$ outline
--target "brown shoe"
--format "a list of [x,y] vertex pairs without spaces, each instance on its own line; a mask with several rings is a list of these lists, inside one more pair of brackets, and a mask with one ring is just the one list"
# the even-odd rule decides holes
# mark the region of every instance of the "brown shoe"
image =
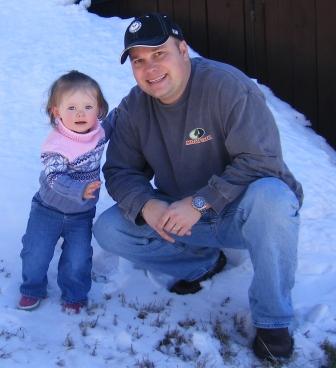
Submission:
[[175,283],[170,289],[170,291],[180,295],[191,294],[196,293],[202,289],[201,282],[207,280],[211,278],[216,274],[222,271],[227,262],[227,258],[221,250],[219,256],[213,268],[201,277],[197,279],[192,281],[180,280]]
[[289,333],[288,328],[269,329],[265,329],[257,328],[257,332],[253,344],[253,350],[255,354],[258,358],[266,360],[275,361],[280,358],[290,358],[293,352],[294,344],[294,340]]

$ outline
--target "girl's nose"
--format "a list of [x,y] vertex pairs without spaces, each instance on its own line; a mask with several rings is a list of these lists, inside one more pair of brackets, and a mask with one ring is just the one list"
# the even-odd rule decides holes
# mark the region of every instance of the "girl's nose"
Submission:
[[77,109],[76,112],[77,115],[80,116],[84,115],[84,110],[82,109]]

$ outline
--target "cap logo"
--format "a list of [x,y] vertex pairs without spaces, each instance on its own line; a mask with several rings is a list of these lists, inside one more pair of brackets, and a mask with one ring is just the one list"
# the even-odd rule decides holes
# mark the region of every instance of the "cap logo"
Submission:
[[129,30],[130,33],[134,33],[138,31],[139,31],[142,26],[142,23],[139,21],[135,21],[130,25]]
[[172,33],[176,35],[178,35],[179,34],[178,30],[177,30],[173,28],[172,29]]

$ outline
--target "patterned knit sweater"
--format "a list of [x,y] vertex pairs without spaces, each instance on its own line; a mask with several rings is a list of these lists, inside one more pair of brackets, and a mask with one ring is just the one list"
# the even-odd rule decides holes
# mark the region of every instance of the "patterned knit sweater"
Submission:
[[83,194],[86,187],[89,183],[100,179],[100,163],[105,143],[109,138],[112,128],[113,119],[110,117],[103,126],[98,122],[90,132],[83,134],[76,133],[66,128],[61,121],[57,121],[57,125],[48,136],[42,146],[41,158],[44,168],[40,175],[40,187],[38,194],[43,204],[66,214],[78,213],[87,211],[95,206],[98,200],[99,190],[95,191],[95,199],[84,199]]

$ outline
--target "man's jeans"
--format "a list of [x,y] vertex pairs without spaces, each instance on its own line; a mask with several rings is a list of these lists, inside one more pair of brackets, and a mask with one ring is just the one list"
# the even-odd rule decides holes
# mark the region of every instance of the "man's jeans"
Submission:
[[294,194],[284,182],[275,178],[262,178],[250,184],[245,193],[232,203],[218,216],[212,209],[193,226],[191,236],[175,237],[176,242],[172,244],[164,240],[147,225],[137,226],[125,218],[117,206],[113,206],[102,214],[94,225],[94,234],[101,247],[123,257],[148,270],[165,273],[177,279],[193,280],[201,276],[212,268],[218,257],[220,248],[248,249],[254,269],[254,275],[249,290],[249,299],[253,322],[256,327],[286,327],[290,324],[293,314],[291,299],[291,290],[294,285],[294,278],[297,262],[297,248],[299,221],[299,204]]
[[23,295],[41,298],[47,297],[47,274],[48,268],[53,256],[56,244],[60,237],[63,237],[62,252],[58,264],[58,284],[62,292],[62,299],[67,302],[86,302],[88,293],[91,287],[92,249],[91,245],[92,231],[92,222],[95,215],[95,208],[83,213],[73,214],[65,214],[54,209],[49,208],[41,204],[37,195],[32,200],[31,210],[26,232],[22,239],[23,244],[23,248],[21,252],[22,264],[22,272],[23,282],[21,285],[20,290]]

